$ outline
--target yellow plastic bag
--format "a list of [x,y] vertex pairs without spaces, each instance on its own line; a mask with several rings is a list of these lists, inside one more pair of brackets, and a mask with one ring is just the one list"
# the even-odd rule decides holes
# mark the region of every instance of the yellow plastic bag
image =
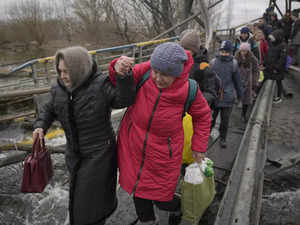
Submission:
[[261,70],[259,74],[259,80],[258,81],[259,83],[263,81],[264,79],[264,72]]
[[194,162],[194,158],[192,157],[191,142],[193,134],[193,129],[192,118],[187,112],[183,119],[184,137],[184,145],[182,157],[182,164],[190,164]]

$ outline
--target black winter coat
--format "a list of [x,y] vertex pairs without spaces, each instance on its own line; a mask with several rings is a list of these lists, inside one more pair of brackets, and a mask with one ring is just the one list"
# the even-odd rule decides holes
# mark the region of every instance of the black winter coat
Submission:
[[286,64],[287,54],[287,50],[286,45],[283,40],[283,33],[281,30],[277,30],[271,33],[275,37],[276,41],[271,43],[267,54],[264,60],[264,68],[265,66],[264,75],[264,79],[279,80],[283,80],[284,78]]
[[217,96],[216,89],[216,76],[214,72],[208,67],[202,70],[200,68],[200,64],[204,62],[207,62],[207,57],[200,54],[198,54],[193,57],[194,59],[194,64],[190,71],[190,78],[196,80],[199,85],[200,89],[204,96],[210,106],[215,102]]
[[39,116],[34,124],[34,128],[43,128],[45,133],[54,120],[59,120],[65,132],[67,142],[66,155],[66,162],[71,176],[70,185],[70,200],[69,204],[70,220],[70,225],[80,225],[97,224],[102,221],[112,213],[117,205],[116,193],[117,171],[117,155],[115,135],[111,122],[111,114],[112,108],[122,108],[132,104],[135,97],[135,85],[133,80],[133,76],[117,77],[117,86],[113,87],[108,77],[98,73],[94,63],[93,71],[85,82],[71,93],[68,92],[62,83],[58,79],[58,85],[52,88],[51,97],[50,101],[44,105]]

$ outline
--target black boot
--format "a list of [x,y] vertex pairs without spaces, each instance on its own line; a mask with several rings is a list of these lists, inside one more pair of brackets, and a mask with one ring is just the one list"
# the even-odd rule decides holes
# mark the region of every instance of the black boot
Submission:
[[226,148],[227,146],[226,140],[224,138],[220,138],[220,141],[219,141],[221,148]]
[[181,212],[177,212],[175,213],[170,213],[169,218],[169,225],[179,225],[181,221],[182,215],[182,213]]

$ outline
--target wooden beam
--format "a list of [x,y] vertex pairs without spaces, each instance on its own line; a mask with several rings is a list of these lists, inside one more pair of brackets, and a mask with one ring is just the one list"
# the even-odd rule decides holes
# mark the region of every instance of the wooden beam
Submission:
[[20,97],[29,95],[40,94],[44,93],[49,92],[51,88],[49,87],[44,87],[42,88],[36,88],[28,90],[14,91],[12,91],[0,93],[0,98],[9,98]]
[[30,116],[35,114],[35,112],[36,111],[33,110],[29,111],[22,113],[12,115],[4,116],[0,116],[0,123],[3,122],[9,121],[19,118]]
[[[18,151],[27,152],[31,152],[32,150],[32,144],[21,144],[17,143],[16,145],[14,144],[9,144],[4,146],[0,146],[0,150],[4,150],[1,152],[6,152],[11,150],[13,149],[17,149]],[[66,145],[52,146],[50,146],[46,145],[46,149],[52,153],[63,153],[64,155],[65,151]],[[3,153],[0,153],[0,157],[1,159],[1,154]]]
[[27,152],[23,152],[12,150],[14,151],[10,151],[2,152],[0,154],[0,168],[11,164],[17,163],[23,161],[28,154]]

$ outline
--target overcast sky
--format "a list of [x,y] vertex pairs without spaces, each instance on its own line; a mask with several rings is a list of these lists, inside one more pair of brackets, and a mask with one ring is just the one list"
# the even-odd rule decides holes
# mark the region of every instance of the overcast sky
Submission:
[[[224,0],[224,2],[227,2],[223,5],[224,13],[223,18],[226,18],[226,15],[232,7],[232,15],[231,26],[235,26],[246,22],[256,18],[261,17],[265,10],[268,6],[269,4],[269,0]],[[285,13],[285,0],[278,0],[277,3],[282,13]],[[292,8],[300,8],[300,4],[298,3],[292,3]]]
[[[263,13],[268,6],[269,2],[269,0],[224,0],[222,13],[223,11],[222,20],[222,24],[224,24],[226,20],[227,17],[228,19],[228,12],[229,14],[231,9],[232,11],[232,16],[230,27],[238,25],[259,17],[262,16]],[[0,14],[2,14],[3,15],[5,7],[6,6],[11,3],[20,0],[0,0]],[[285,10],[285,0],[277,0],[279,6],[283,13]],[[293,3],[293,8],[300,8],[300,3]],[[49,1],[47,0],[39,0],[42,1]]]

